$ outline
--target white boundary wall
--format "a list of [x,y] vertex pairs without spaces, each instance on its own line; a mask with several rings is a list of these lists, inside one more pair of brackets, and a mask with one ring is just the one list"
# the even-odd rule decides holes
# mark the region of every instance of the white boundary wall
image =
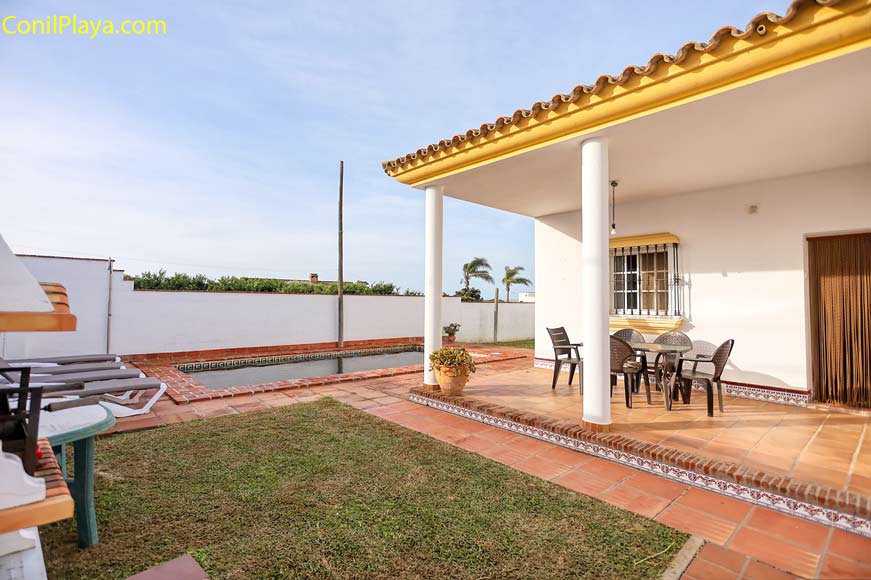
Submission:
[[[337,309],[336,296],[253,293],[209,292],[134,291],[132,282],[123,280],[123,271],[113,273],[110,351],[120,354],[185,351],[329,342],[336,342]],[[62,283],[68,291],[72,311],[79,318],[76,332],[50,333],[0,333],[0,354],[7,358],[105,352],[107,342],[108,260],[22,256],[22,261],[41,281]],[[423,296],[367,296],[345,295],[345,339],[349,341],[413,337],[423,335]],[[462,324],[457,340],[471,342],[490,342],[493,338],[493,303],[461,303],[458,298],[444,298],[443,323],[457,322]],[[534,304],[500,303],[499,308],[499,340],[515,340],[531,338],[534,332]]]
[[[871,166],[867,165],[742,184],[683,195],[629,201],[618,204],[616,215],[618,235],[629,236],[668,231],[680,237],[680,269],[686,282],[683,297],[687,320],[682,329],[695,341],[717,345],[729,337],[737,340],[724,379],[742,383],[805,390],[810,385],[807,317],[806,236],[871,231]],[[536,299],[536,358],[553,359],[546,327],[565,326],[572,340],[582,341],[580,311],[582,266],[580,211],[537,218],[535,225]],[[758,214],[748,214],[748,205],[758,205]]]

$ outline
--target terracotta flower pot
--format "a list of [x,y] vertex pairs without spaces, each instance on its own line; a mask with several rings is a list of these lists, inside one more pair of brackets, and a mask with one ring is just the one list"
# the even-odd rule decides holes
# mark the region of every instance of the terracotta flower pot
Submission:
[[469,379],[470,370],[467,364],[459,367],[434,367],[436,379],[443,393],[456,396],[462,394],[465,386]]
[[444,338],[444,340],[448,343],[454,343],[456,340],[456,335],[446,335]]

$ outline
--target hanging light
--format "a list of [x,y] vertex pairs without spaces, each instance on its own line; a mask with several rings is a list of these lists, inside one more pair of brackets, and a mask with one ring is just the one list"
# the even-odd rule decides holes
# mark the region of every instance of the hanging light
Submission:
[[615,190],[619,183],[615,180],[610,181],[611,191],[611,235],[615,235],[616,233],[615,207]]

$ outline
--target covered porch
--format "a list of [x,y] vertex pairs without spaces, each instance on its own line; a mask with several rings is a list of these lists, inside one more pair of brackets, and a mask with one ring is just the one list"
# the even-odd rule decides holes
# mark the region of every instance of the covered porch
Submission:
[[[546,329],[563,326],[574,341],[582,343],[584,404],[575,406],[575,416],[588,429],[607,433],[613,421],[609,391],[609,333],[619,328],[635,328],[650,341],[668,329],[688,333],[695,352],[709,352],[729,338],[736,342],[722,378],[730,392],[751,398],[803,403],[811,401],[871,407],[871,336],[860,322],[871,301],[862,291],[847,308],[858,327],[842,333],[856,339],[832,348],[819,314],[838,293],[821,295],[809,257],[814,240],[866,235],[871,231],[871,129],[871,103],[859,95],[871,94],[871,61],[871,4],[866,0],[838,2],[795,2],[783,16],[760,14],[743,30],[723,27],[706,43],[687,43],[674,56],[654,55],[645,67],[629,67],[619,76],[602,76],[594,84],[551,99],[383,164],[388,175],[426,192],[425,295],[425,356],[441,346],[443,275],[443,196],[447,196],[535,218],[536,366],[551,367],[555,356]],[[838,365],[851,368],[833,379],[827,372]],[[436,386],[434,372],[425,372],[425,385]]]
[[[439,394],[432,371],[409,397],[419,403],[871,537],[871,506],[867,414],[852,409],[871,408],[871,335],[864,330],[840,333],[850,337],[832,348],[832,334],[822,334],[825,306],[845,293],[819,294],[822,276],[814,267],[816,241],[857,237],[864,245],[871,229],[871,102],[861,97],[871,90],[871,1],[851,0],[840,2],[795,2],[783,16],[760,14],[742,30],[724,26],[706,43],[687,43],[674,55],[655,55],[644,67],[629,67],[618,76],[601,76],[596,82],[384,163],[385,173],[426,193],[425,356],[441,346],[443,196],[447,196],[528,216],[535,219],[536,368],[473,377],[463,398]],[[736,342],[722,377],[726,395],[724,409],[707,417],[703,392],[667,411],[657,390],[650,405],[637,395],[632,409],[625,408],[621,387],[610,397],[610,332],[633,327],[649,342],[665,331],[680,330],[691,338],[694,352],[710,352],[729,338]],[[549,388],[555,354],[546,329],[563,326],[572,340],[583,344],[581,386]],[[861,294],[845,310],[858,321],[871,306],[871,294]],[[809,408],[829,403],[843,409]]]

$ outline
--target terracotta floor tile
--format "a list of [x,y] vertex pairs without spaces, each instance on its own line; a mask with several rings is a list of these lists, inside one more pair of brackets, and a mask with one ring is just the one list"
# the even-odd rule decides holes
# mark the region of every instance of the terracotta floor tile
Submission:
[[572,490],[593,497],[598,497],[605,491],[614,485],[614,481],[602,478],[589,473],[574,469],[552,480],[555,483]]
[[696,488],[692,488],[677,501],[681,504],[721,518],[737,522],[741,521],[749,512],[753,506],[748,503],[726,497],[722,495],[705,490]]
[[763,532],[782,537],[793,542],[819,549],[823,548],[830,533],[830,528],[792,516],[757,506],[753,511],[745,525]]
[[[492,429],[479,431],[477,434],[481,437],[489,440],[495,443],[503,444],[513,440],[516,436],[516,434],[503,429],[491,428]],[[525,451],[524,454],[529,455]],[[518,451],[522,451],[519,448]]]
[[707,560],[697,557],[691,563],[684,573],[694,579],[715,580],[735,580],[737,576],[736,572],[722,567]]
[[871,565],[865,564],[830,554],[824,560],[820,576],[823,579],[845,579],[868,580],[871,576]]
[[722,567],[739,573],[744,567],[747,558],[745,555],[713,543],[706,543],[697,556],[717,564]]
[[603,493],[599,498],[612,504],[648,518],[653,518],[662,511],[670,504],[670,500],[661,497],[648,494],[636,488],[629,487],[624,484],[615,487]]
[[537,454],[539,456],[560,463],[569,467],[574,467],[591,461],[595,458],[593,456],[555,445]]
[[511,465],[530,456],[527,453],[501,445],[488,448],[484,449],[479,453],[483,456],[493,460],[507,465]]
[[669,480],[667,478],[643,472],[638,473],[624,481],[624,485],[632,486],[648,493],[671,500],[675,499],[685,492],[689,490],[689,486]]
[[527,473],[541,478],[546,480],[550,480],[567,471],[568,469],[565,465],[537,456],[533,456],[524,459],[513,464],[514,467]]
[[456,441],[455,444],[460,447],[469,451],[478,452],[496,445],[491,441],[473,434],[464,437]]
[[756,560],[751,560],[744,572],[743,580],[797,580],[796,575],[779,570],[768,564],[763,563]]
[[506,442],[505,444],[514,448],[525,451],[532,454],[537,454],[550,449],[557,447],[556,445],[526,436],[521,435]]
[[658,515],[655,519],[660,522],[685,532],[697,535],[709,541],[724,545],[737,527],[737,523],[712,516],[704,512],[683,506],[675,503]]
[[592,461],[582,464],[578,469],[589,472],[606,479],[610,479],[614,481],[620,481],[637,473],[637,471],[626,466],[610,461],[595,457]]
[[727,547],[747,554],[764,562],[791,573],[808,578],[814,578],[820,558],[820,551],[798,546],[774,536],[749,528],[743,527],[737,531]]
[[833,530],[828,550],[832,554],[845,558],[854,560],[867,565],[871,566],[871,539],[866,538],[850,533],[839,530]]

